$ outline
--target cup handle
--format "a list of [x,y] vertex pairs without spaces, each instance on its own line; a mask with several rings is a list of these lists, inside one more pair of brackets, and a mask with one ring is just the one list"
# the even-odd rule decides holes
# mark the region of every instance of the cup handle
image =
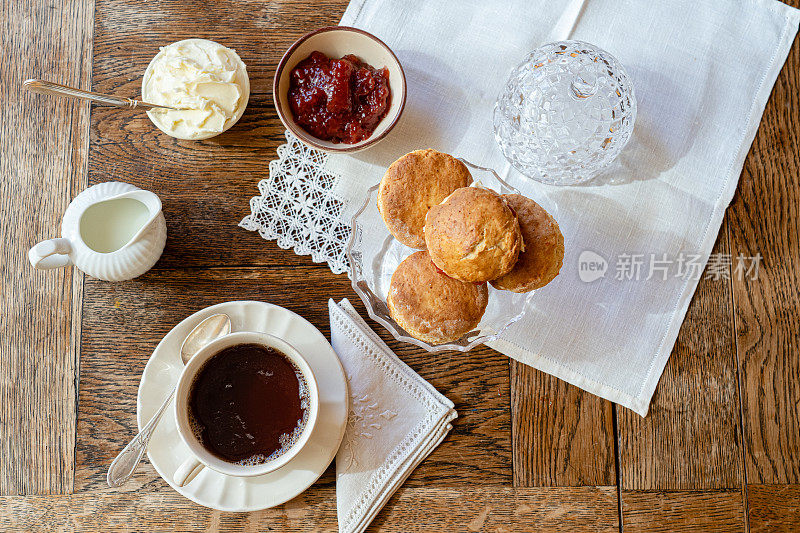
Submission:
[[192,481],[201,471],[205,466],[193,456],[191,456],[184,461],[178,468],[173,476],[173,481],[177,486],[182,487]]
[[73,250],[69,240],[64,238],[57,238],[40,242],[30,249],[28,255],[29,261],[34,268],[47,270],[62,267],[72,263],[68,254]]

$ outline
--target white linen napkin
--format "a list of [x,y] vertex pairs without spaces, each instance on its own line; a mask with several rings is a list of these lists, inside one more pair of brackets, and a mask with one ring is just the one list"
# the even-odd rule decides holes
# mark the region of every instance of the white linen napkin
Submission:
[[457,415],[452,402],[442,395],[397,357],[360,317],[348,300],[344,299],[338,304],[329,300],[332,345],[343,365],[349,385],[350,410],[344,438],[336,457],[336,484],[338,524],[340,533],[358,533],[364,530],[408,476],[442,441],[452,427],[450,423]]
[[[773,0],[508,0],[504,2],[431,0],[352,0],[340,22],[376,34],[394,50],[403,65],[409,86],[404,117],[386,139],[371,149],[350,156],[333,154],[324,165],[337,176],[336,196],[347,200],[340,218],[346,221],[363,202],[365,189],[379,181],[388,164],[411,149],[434,148],[500,171],[515,187],[553,211],[565,236],[566,255],[563,270],[553,283],[537,292],[527,315],[490,346],[507,355],[645,415],[732,196],[769,95],[797,31],[800,11]],[[547,42],[568,38],[585,40],[615,54],[632,77],[638,102],[638,115],[633,137],[611,172],[586,186],[552,187],[527,180],[508,166],[493,138],[492,107],[510,72],[533,49]]]

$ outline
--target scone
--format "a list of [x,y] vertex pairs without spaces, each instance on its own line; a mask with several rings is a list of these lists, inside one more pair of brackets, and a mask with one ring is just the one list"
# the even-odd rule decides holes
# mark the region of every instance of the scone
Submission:
[[466,166],[452,156],[429,149],[408,153],[393,163],[387,170],[380,183],[377,200],[378,208],[390,232],[403,244],[412,248],[425,249],[423,230],[426,214],[430,207],[437,205],[455,190],[468,185],[472,182],[472,178]]
[[479,187],[464,187],[456,190],[440,204],[431,208],[426,217],[424,232],[427,247],[434,264],[451,277],[468,282],[482,282],[497,278],[507,273],[512,269],[523,246],[522,238],[516,216],[500,195],[491,190]]
[[524,244],[524,248],[512,270],[508,273],[490,282],[494,288],[522,293],[543,287],[557,276],[563,263],[564,253],[564,239],[557,223],[552,216],[534,201],[521,194],[503,195],[509,206],[516,212]]
[[462,282],[447,276],[437,269],[427,251],[419,251],[409,256],[398,266],[391,279],[387,300],[390,314],[399,325],[415,338],[433,344],[440,344],[458,339],[478,325],[488,303],[488,289],[486,283],[477,284]]

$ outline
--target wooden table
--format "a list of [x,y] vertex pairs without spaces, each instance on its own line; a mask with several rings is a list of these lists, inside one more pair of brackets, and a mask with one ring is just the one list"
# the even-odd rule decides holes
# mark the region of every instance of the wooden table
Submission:
[[[332,469],[309,491],[279,508],[248,514],[224,514],[200,507],[174,493],[145,461],[127,486],[110,490],[105,483],[106,467],[135,431],[135,396],[142,368],[159,339],[180,319],[207,305],[233,299],[262,299],[295,310],[328,334],[327,298],[355,298],[347,279],[237,227],[284,134],[271,102],[272,73],[284,49],[310,29],[338,22],[347,0],[222,0],[201,2],[154,0],[0,0],[4,59],[0,67],[0,149],[0,238],[3,248],[0,283],[0,530],[141,530],[332,531],[337,527]],[[372,531],[674,531],[774,531],[800,529],[800,297],[799,179],[800,169],[800,51],[795,44],[780,75],[717,242],[715,252],[764,256],[757,281],[727,278],[701,281],[646,419],[482,347],[467,354],[432,355],[390,340],[383,329],[372,324],[399,356],[455,403],[459,416],[449,437],[412,475],[374,522]],[[206,142],[177,141],[158,132],[142,113],[94,108],[73,101],[20,94],[20,82],[35,75],[88,89],[131,96],[139,95],[141,73],[159,46],[187,37],[216,38],[240,52],[251,75],[252,95],[245,117],[229,133]],[[159,193],[171,232],[163,258],[149,274],[118,285],[88,279],[72,268],[40,273],[27,265],[26,249],[39,240],[53,237],[68,201],[88,185],[118,179]]]

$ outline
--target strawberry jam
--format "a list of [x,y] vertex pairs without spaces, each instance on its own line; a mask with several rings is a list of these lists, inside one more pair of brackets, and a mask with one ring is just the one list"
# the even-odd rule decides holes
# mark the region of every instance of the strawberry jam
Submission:
[[332,59],[320,52],[314,51],[290,72],[289,102],[295,122],[310,134],[320,139],[336,143],[356,143],[368,138],[387,113],[391,99],[388,68],[376,69],[363,62],[353,55],[347,55],[339,59]]

